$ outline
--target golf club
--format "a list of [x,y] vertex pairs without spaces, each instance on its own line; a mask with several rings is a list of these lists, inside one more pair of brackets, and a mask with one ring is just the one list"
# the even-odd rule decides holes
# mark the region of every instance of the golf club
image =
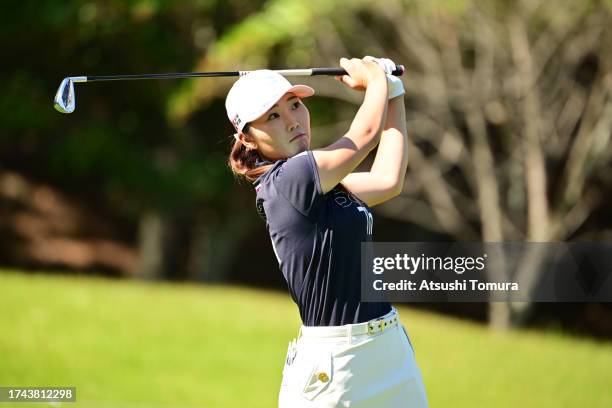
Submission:
[[[194,78],[195,77],[219,77],[242,76],[247,74],[253,71],[222,71],[220,72],[203,72],[181,73],[139,74],[118,75],[106,76],[73,76],[64,78],[59,87],[54,99],[54,106],[56,110],[62,113],[72,113],[75,109],[75,96],[74,83],[126,80],[159,79]],[[346,75],[347,73],[343,68],[310,68],[308,69],[297,69],[275,70],[273,71],[285,76],[305,76],[326,75],[331,76]],[[401,76],[404,72],[404,66],[398,65],[392,74],[396,76]]]

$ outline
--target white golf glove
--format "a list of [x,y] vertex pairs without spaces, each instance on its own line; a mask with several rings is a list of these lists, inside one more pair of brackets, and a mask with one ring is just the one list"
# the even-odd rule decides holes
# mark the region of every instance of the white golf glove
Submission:
[[391,74],[396,68],[395,63],[391,59],[385,58],[377,58],[370,56],[365,56],[363,60],[373,61],[377,63],[383,70],[386,74],[388,86],[388,98],[389,100],[398,96],[405,94],[404,86],[400,78]]

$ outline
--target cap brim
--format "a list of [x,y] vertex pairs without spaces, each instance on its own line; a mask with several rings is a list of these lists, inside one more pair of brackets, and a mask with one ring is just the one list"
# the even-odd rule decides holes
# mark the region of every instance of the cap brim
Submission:
[[293,85],[290,89],[285,92],[290,92],[301,98],[313,96],[315,92],[314,89],[306,85]]

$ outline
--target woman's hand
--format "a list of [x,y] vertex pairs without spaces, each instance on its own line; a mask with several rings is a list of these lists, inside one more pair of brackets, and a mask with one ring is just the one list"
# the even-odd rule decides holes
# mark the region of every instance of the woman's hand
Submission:
[[386,58],[378,58],[371,56],[366,56],[362,59],[365,61],[372,61],[377,63],[383,70],[386,74],[391,75],[396,68],[396,64],[390,59]]
[[388,99],[390,100],[397,97],[405,94],[403,83],[400,77],[392,75],[392,72],[396,69],[396,65],[391,59],[385,58],[377,58],[370,56],[365,56],[363,59],[366,61],[372,61],[376,63],[385,71],[387,79],[388,87]]
[[352,89],[359,90],[365,90],[371,82],[377,78],[385,78],[385,72],[375,61],[355,58],[349,60],[345,58],[340,58],[340,66],[347,71],[348,75],[334,77]]

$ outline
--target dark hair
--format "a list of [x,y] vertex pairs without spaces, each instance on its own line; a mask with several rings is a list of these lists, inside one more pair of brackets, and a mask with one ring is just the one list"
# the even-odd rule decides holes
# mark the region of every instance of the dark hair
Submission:
[[[244,178],[250,182],[254,182],[272,166],[272,164],[257,166],[257,162],[262,160],[257,150],[247,149],[247,147],[239,140],[234,139],[233,145],[228,160],[228,164],[234,174]],[[244,126],[243,133],[248,134],[250,125],[248,123]]]

